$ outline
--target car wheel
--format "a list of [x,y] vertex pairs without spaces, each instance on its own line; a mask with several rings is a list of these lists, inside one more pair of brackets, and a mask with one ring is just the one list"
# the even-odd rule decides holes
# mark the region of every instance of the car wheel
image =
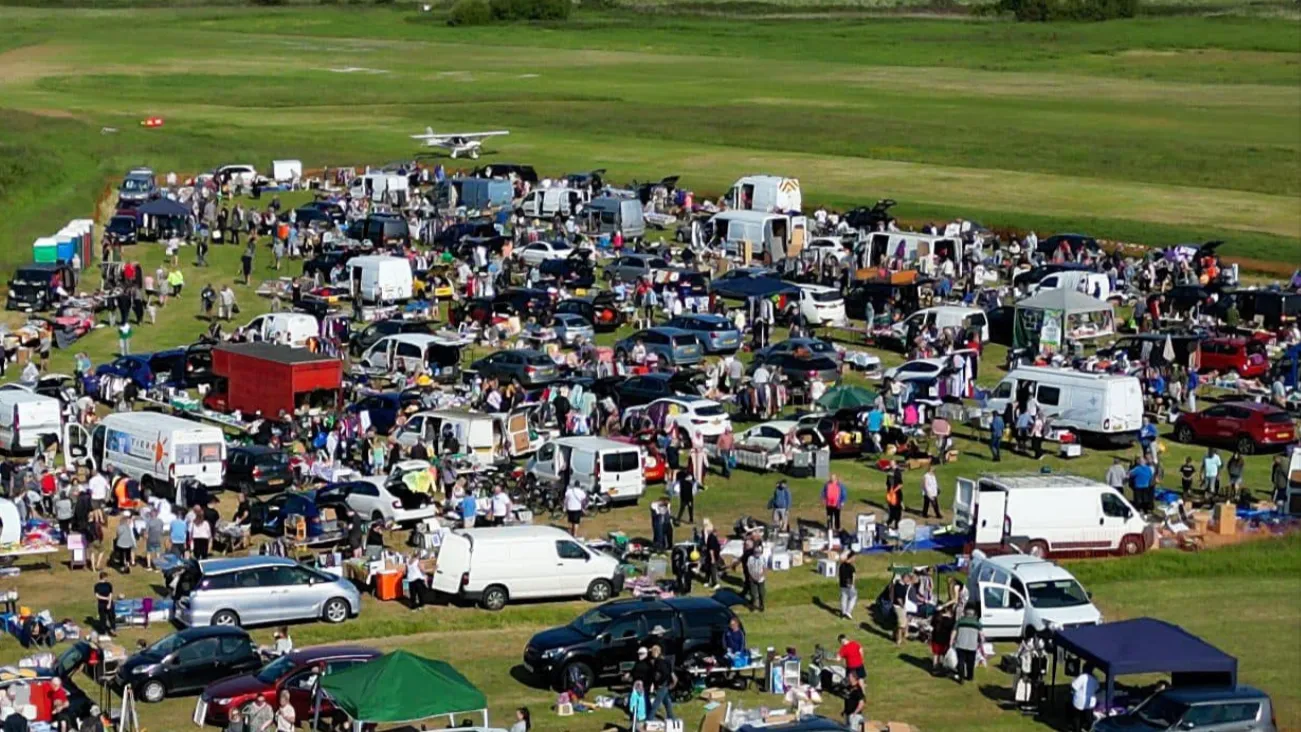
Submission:
[[560,686],[565,689],[572,688],[579,685],[572,682],[581,681],[581,688],[588,689],[592,688],[595,676],[590,666],[582,662],[572,662],[563,667],[560,677]]
[[347,620],[350,611],[348,603],[343,598],[333,598],[326,603],[323,609],[323,617],[327,622],[335,624],[341,623]]
[[211,625],[216,626],[235,626],[239,625],[239,617],[235,612],[228,610],[222,610],[213,614],[211,621]]
[[1243,455],[1251,455],[1256,452],[1257,446],[1254,440],[1249,435],[1241,435],[1237,442],[1237,451]]
[[1030,555],[1037,558],[1047,558],[1049,554],[1049,548],[1045,541],[1035,540],[1028,543],[1026,551]]
[[604,579],[596,579],[591,582],[586,594],[586,599],[591,602],[598,603],[604,602],[612,597],[613,591],[613,587],[611,581]]
[[1176,428],[1175,435],[1175,439],[1179,442],[1187,444],[1192,443],[1194,439],[1194,435],[1192,429],[1186,424],[1181,424]]
[[145,683],[140,690],[140,698],[149,703],[158,703],[163,701],[166,696],[166,689],[162,682],[156,680],[152,680]]
[[1127,535],[1122,540],[1120,544],[1120,552],[1125,556],[1135,556],[1143,552],[1144,548],[1144,543],[1142,538],[1136,535]]
[[384,520],[383,514],[380,511],[376,510],[371,513],[371,521],[374,523],[382,523]]
[[508,594],[506,589],[499,585],[493,585],[484,590],[481,600],[481,605],[486,609],[493,611],[499,611],[504,608],[508,600]]

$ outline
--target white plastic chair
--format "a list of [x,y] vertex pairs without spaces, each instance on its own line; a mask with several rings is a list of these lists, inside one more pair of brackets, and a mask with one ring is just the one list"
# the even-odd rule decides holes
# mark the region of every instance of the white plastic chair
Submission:
[[916,536],[917,524],[915,520],[910,518],[899,520],[897,531],[898,546],[900,551],[916,551]]

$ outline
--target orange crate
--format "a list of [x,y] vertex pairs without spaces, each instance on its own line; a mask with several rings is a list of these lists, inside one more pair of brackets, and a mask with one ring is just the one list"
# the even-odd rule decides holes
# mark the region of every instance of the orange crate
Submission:
[[377,599],[384,601],[398,600],[401,595],[402,573],[395,571],[390,572],[381,572],[376,575],[376,588],[375,592]]

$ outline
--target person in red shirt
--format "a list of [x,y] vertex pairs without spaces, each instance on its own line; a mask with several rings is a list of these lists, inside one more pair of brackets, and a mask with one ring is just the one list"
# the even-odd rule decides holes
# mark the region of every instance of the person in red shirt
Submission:
[[848,674],[852,675],[859,679],[865,679],[866,673],[861,645],[856,641],[851,640],[842,633],[838,638],[840,645],[838,652],[838,657],[843,660]]
[[40,491],[42,499],[42,509],[48,515],[52,515],[54,497],[57,490],[57,484],[53,472],[47,472],[41,477],[40,484]]

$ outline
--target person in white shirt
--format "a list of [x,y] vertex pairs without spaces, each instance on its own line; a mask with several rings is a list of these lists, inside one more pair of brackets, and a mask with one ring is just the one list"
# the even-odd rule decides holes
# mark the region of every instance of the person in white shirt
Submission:
[[407,559],[405,580],[406,578],[411,611],[422,608],[427,588],[427,577],[420,565],[416,554],[412,553]]
[[584,489],[576,485],[572,485],[567,488],[564,495],[564,506],[570,526],[570,534],[577,537],[577,532],[588,498]]
[[91,478],[88,483],[92,504],[95,509],[101,509],[107,496],[109,489],[109,484],[107,479],[102,473],[96,472]]
[[1093,669],[1091,665],[1086,664],[1080,674],[1071,682],[1072,700],[1072,705],[1076,713],[1076,718],[1074,728],[1082,731],[1090,729],[1094,721],[1094,709],[1097,704],[1098,681],[1092,674]]
[[942,518],[942,514],[938,503],[939,485],[935,472],[934,464],[932,464],[922,478],[923,507],[922,517],[927,518],[929,514],[929,510],[933,507],[937,518]]
[[504,525],[512,507],[512,503],[510,497],[503,491],[500,485],[494,487],[493,495],[491,499],[492,525],[496,526],[500,526]]

